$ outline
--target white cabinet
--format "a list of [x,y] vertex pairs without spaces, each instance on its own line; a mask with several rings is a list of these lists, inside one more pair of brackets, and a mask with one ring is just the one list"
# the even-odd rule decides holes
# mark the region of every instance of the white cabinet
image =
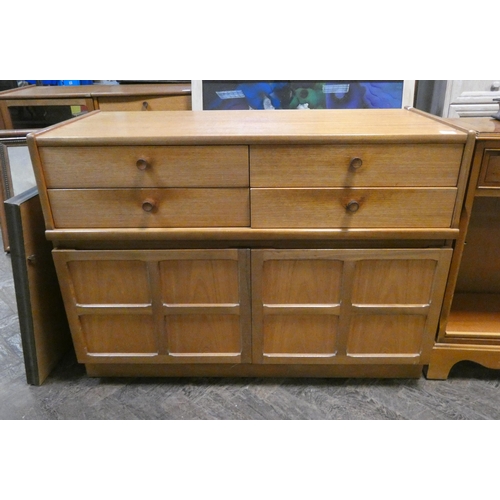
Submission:
[[448,82],[444,105],[445,117],[453,118],[464,117],[475,117],[490,116],[498,112],[499,104],[495,99],[500,99],[500,78],[497,80],[456,80]]
[[447,118],[472,117],[489,117],[498,113],[500,102],[496,100],[500,98],[500,74],[496,80],[476,80],[420,81],[417,88],[416,107],[425,111]]

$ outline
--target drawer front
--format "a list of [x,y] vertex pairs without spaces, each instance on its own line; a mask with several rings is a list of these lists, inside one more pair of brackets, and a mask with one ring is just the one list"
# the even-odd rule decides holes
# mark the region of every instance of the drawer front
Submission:
[[100,146],[98,147],[41,147],[40,152],[47,188],[115,188],[138,187],[249,187],[248,148],[244,146],[122,146]]
[[478,186],[481,187],[500,187],[500,149],[485,149]]
[[251,187],[330,187],[355,186],[394,187],[398,186],[419,187],[456,187],[463,149],[461,144],[384,144],[373,145],[351,144],[335,146],[307,146],[303,145],[287,146],[250,146]]
[[150,96],[132,97],[99,97],[98,100],[99,109],[106,111],[167,111],[188,110],[192,110],[191,99],[191,94],[187,95],[178,95],[154,97]]
[[249,226],[250,219],[249,210],[249,189],[236,189],[120,189],[108,190],[104,189],[82,190],[48,190],[48,195],[54,221],[55,228],[120,228],[209,227]]
[[347,189],[251,189],[252,227],[259,228],[417,228],[450,228],[457,192],[455,188],[416,189],[365,189],[361,188]]

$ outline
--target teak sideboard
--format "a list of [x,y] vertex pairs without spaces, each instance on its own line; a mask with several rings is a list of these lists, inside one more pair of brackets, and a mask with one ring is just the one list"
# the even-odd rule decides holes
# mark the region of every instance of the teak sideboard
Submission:
[[89,376],[311,376],[420,377],[432,354],[456,241],[462,236],[461,217],[476,134],[412,109],[383,110],[291,111],[186,111],[147,113],[95,111],[28,136],[48,237],[54,246],[53,255],[78,361],[85,364]]

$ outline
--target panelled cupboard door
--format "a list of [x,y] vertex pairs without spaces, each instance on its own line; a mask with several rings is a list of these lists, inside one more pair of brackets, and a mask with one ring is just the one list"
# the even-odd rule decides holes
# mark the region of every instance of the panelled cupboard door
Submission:
[[427,360],[435,337],[452,250],[446,249],[326,250],[252,250],[252,289],[253,361],[257,363],[384,363],[424,364]]
[[53,254],[79,362],[88,363],[112,362],[165,363],[229,363],[250,362],[250,357],[249,250],[124,250],[98,251],[54,250]]

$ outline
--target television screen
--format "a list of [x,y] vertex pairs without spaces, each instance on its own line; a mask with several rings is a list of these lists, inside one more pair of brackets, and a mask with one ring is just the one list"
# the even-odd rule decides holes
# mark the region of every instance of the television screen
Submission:
[[401,108],[403,104],[404,81],[355,80],[349,81],[336,80],[326,81],[280,81],[276,80],[264,81],[217,81],[203,80],[202,87],[202,102],[204,110],[294,109],[362,109]]

